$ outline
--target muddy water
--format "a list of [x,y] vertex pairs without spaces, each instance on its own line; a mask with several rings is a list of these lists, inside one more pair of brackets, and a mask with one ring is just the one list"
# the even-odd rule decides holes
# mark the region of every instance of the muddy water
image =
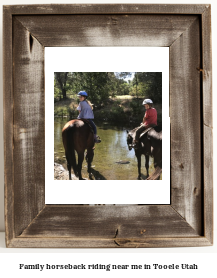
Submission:
[[[134,150],[129,151],[126,140],[127,135],[126,130],[131,128],[120,126],[116,126],[105,123],[97,124],[97,132],[103,142],[95,145],[94,157],[92,165],[93,169],[94,178],[99,180],[103,179],[112,180],[133,180],[137,179],[138,174],[137,165],[137,160],[135,156]],[[54,161],[63,165],[64,168],[67,169],[64,148],[62,144],[62,137],[61,132],[63,127],[68,120],[67,119],[55,118],[54,123]],[[142,156],[142,179],[146,179],[145,158],[146,157]],[[83,165],[82,174],[84,178],[88,178],[87,169],[87,164],[84,159]],[[154,170],[153,164],[153,160],[154,159],[150,158],[150,164],[149,173],[151,174]],[[121,160],[128,163],[123,164],[115,163]]]

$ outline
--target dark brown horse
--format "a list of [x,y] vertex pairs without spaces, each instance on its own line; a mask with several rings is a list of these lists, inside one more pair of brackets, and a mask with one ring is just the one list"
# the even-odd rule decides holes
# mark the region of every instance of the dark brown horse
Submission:
[[[95,143],[94,140],[94,135],[91,129],[87,123],[85,123],[81,120],[76,119],[70,121],[63,127],[62,132],[62,139],[65,150],[65,154],[67,162],[67,166],[69,173],[69,178],[71,181],[71,167],[72,167],[75,175],[79,177],[79,180],[83,180],[81,173],[83,160],[84,160],[84,153],[86,149],[87,151],[86,156],[86,160],[88,164],[88,168],[87,168],[90,178],[91,174],[91,165],[94,155],[93,147]],[[78,155],[78,165],[76,162],[75,150]]]
[[[146,159],[145,165],[147,173],[147,177],[149,177],[149,155],[153,156],[154,160],[154,164],[155,170],[157,167],[162,168],[162,130],[161,126],[157,126],[157,127],[152,128],[143,135],[141,133],[141,136],[139,140],[139,147],[135,150],[135,154],[137,158],[138,166],[138,179],[141,179],[141,156],[145,154],[145,161]],[[137,129],[137,128],[134,129],[128,132],[127,141],[128,147],[130,151],[132,148],[132,144],[134,136],[135,138],[135,133]]]

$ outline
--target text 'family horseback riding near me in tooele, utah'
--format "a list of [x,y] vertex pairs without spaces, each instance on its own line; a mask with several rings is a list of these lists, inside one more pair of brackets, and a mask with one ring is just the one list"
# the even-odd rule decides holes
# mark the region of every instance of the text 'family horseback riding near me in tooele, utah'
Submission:
[[45,100],[45,204],[101,204],[108,205],[131,204],[170,204],[170,129],[169,106],[169,48],[151,47],[105,47],[101,48],[93,47],[63,47],[59,48],[45,47],[45,87],[46,91]]

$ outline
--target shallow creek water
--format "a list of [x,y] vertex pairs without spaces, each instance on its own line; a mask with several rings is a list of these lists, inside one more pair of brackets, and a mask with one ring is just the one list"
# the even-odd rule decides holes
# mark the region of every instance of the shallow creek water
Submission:
[[[113,180],[136,180],[138,175],[137,164],[137,160],[135,156],[134,150],[129,151],[128,148],[126,138],[127,138],[127,134],[126,130],[129,130],[133,128],[111,125],[107,123],[97,123],[97,133],[100,137],[102,141],[101,143],[95,145],[94,157],[92,165],[95,179],[104,180],[102,179]],[[54,118],[54,161],[63,165],[64,168],[67,169],[66,159],[62,142],[62,129],[65,124],[68,120],[65,118]],[[146,157],[142,156],[142,179],[146,179],[145,158]],[[87,164],[84,159],[82,170],[82,175],[84,178],[88,178],[87,169]],[[153,160],[154,159],[150,158],[150,163],[149,174],[151,174],[154,170],[153,164]],[[125,164],[121,164],[117,163],[121,160],[127,163]]]

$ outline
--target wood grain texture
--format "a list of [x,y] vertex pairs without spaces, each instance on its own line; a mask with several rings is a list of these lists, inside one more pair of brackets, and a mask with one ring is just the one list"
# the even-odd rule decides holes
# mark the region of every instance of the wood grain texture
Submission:
[[14,238],[10,243],[8,247],[13,248],[104,248],[140,248],[157,248],[180,247],[188,247],[211,246],[210,242],[204,237],[194,237],[190,238],[186,237],[174,238],[173,237],[167,238],[153,238],[139,239],[135,238],[117,239],[112,238],[99,240],[93,237],[91,238],[62,238],[35,238],[37,237],[26,238],[18,237],[20,238]]
[[213,243],[213,185],[213,141],[212,143],[213,134],[212,130],[210,127],[204,126],[204,200],[203,198],[204,204],[204,234],[208,240],[212,243]]
[[212,53],[211,44],[212,46],[211,37],[211,8],[210,6],[206,8],[206,9],[202,15],[202,19],[201,17],[202,23],[202,56],[202,66],[201,70],[203,78],[203,121],[204,125],[206,125],[212,128],[213,126],[212,108]]
[[92,237],[101,239],[106,238],[129,238],[164,237],[180,237],[187,234],[190,237],[198,235],[180,215],[169,205],[161,206],[151,205],[153,206],[134,206],[130,205],[126,206],[75,206],[47,205],[40,214],[22,234],[21,237],[29,237],[33,236],[42,237],[45,235],[48,237],[83,237],[85,238]]
[[14,208],[16,212],[15,217],[15,236],[21,234],[22,232],[36,216],[44,206],[44,191],[45,163],[44,146],[45,146],[44,111],[44,48],[28,31],[21,23],[14,18],[13,23],[13,52],[14,76],[13,86],[14,92],[14,122],[13,126],[14,140],[14,147],[13,154],[15,163],[14,164]]
[[202,65],[203,87],[202,95],[203,109],[203,152],[204,166],[203,170],[204,176],[204,214],[205,236],[213,243],[213,134],[212,130],[213,126],[213,118],[212,109],[213,105],[212,100],[212,60],[211,37],[211,7],[207,5],[206,9],[202,15]]
[[197,17],[193,15],[186,16],[162,15],[86,15],[84,19],[84,15],[60,15],[48,15],[44,16],[37,16],[32,19],[32,16],[18,16],[16,17],[38,40],[42,44],[47,47],[73,46],[78,47],[89,46],[94,47],[101,46],[105,47],[114,46],[125,46],[166,47],[171,45],[184,31],[190,27]]
[[[6,243],[8,247],[69,247],[153,247],[204,246],[211,245],[213,241],[212,190],[212,126],[210,109],[211,87],[210,5],[121,5],[85,5],[25,5],[4,7],[4,120],[5,134],[5,192],[6,228]],[[44,65],[44,46],[133,46],[170,46],[170,106],[171,128],[171,206],[93,206],[45,206],[44,201]],[[14,20],[12,37],[12,17]]]
[[38,15],[43,14],[79,14],[132,14],[183,14],[181,15],[190,14],[202,14],[206,8],[211,5],[205,4],[199,5],[179,4],[165,4],[161,5],[157,4],[96,4],[44,4],[42,5],[15,5],[5,6],[5,8],[9,10],[11,14],[16,15],[25,15],[34,14]]
[[14,209],[13,194],[14,190],[13,183],[14,185],[13,178],[14,165],[13,154],[13,93],[12,82],[13,78],[12,45],[12,16],[8,11],[4,9],[3,14],[3,69],[3,88],[4,96],[3,94],[4,102],[4,171],[5,193],[5,212],[6,216],[5,219],[6,241],[6,246],[14,237]]
[[201,141],[201,116],[200,72],[199,70],[201,61],[200,56],[200,36],[199,17],[192,24],[170,47],[170,106],[171,128],[171,181],[172,193],[171,204],[190,225],[200,234],[202,230],[202,222],[201,218],[202,208],[202,197],[201,192],[202,188],[201,171],[202,164]]

